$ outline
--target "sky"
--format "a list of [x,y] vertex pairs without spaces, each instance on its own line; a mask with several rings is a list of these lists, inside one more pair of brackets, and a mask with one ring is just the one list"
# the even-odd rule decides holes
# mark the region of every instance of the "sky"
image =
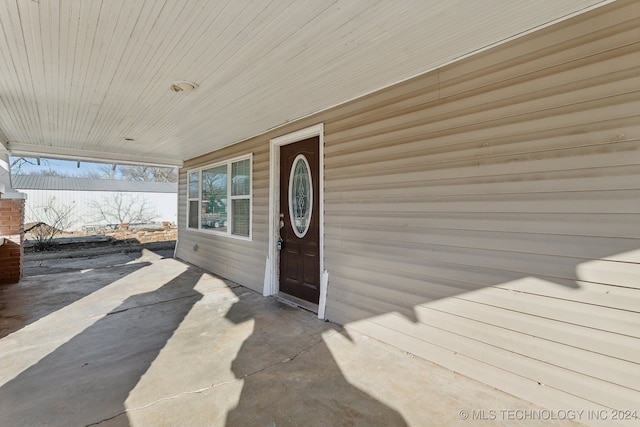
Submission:
[[[67,160],[41,159],[40,165],[37,165],[37,162],[35,158],[26,158],[34,164],[30,164],[24,163],[20,170],[20,174],[26,174],[48,170],[50,169],[65,175],[79,176],[83,175],[87,172],[94,171],[98,172],[106,165],[110,167],[110,164],[81,161],[78,169],[77,161],[71,160]],[[17,157],[11,157],[10,162],[14,161]],[[15,173],[14,169],[11,173]]]

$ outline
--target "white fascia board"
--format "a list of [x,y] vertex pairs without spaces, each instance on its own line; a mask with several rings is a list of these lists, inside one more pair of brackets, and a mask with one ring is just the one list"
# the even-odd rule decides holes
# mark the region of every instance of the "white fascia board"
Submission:
[[139,164],[152,166],[169,167],[183,167],[183,161],[179,159],[175,159],[156,157],[148,155],[136,155],[94,151],[58,147],[44,146],[14,142],[8,142],[8,149],[12,156],[43,157],[66,159],[124,164]]

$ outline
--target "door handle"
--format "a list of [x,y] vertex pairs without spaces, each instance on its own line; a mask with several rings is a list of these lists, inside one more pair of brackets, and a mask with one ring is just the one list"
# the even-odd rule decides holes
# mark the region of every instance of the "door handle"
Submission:
[[280,230],[284,227],[285,223],[284,222],[284,214],[280,213],[279,216],[279,227],[277,231],[278,237],[277,244],[276,244],[278,252],[279,251],[281,251],[283,247],[284,240],[281,236]]

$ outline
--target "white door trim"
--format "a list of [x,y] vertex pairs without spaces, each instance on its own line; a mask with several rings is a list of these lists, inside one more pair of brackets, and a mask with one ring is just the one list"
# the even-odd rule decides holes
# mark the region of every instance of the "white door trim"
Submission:
[[324,123],[316,125],[282,136],[270,140],[269,203],[269,245],[268,256],[265,271],[265,277],[263,295],[276,295],[279,291],[279,252],[277,248],[277,243],[279,219],[280,171],[280,147],[289,144],[317,136],[319,136],[319,238],[321,286],[318,310],[318,318],[324,319],[326,302],[327,282],[328,273],[324,270]]

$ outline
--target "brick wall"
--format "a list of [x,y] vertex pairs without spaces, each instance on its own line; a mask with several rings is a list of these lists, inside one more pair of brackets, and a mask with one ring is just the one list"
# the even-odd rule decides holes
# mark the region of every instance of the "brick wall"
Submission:
[[0,247],[0,285],[18,282],[22,278],[23,245],[24,205],[24,199],[8,199],[0,198],[0,237],[4,237],[4,242]]

